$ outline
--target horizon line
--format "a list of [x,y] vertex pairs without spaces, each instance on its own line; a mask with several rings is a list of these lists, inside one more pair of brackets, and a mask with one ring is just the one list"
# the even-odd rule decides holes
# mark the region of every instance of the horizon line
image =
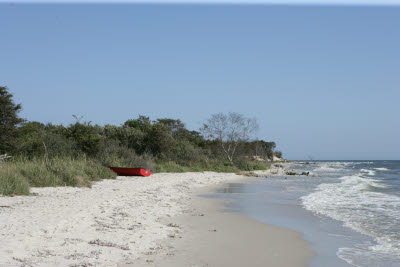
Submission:
[[269,0],[198,0],[127,0],[118,0],[114,1],[110,0],[41,0],[0,0],[0,3],[7,4],[39,4],[43,3],[48,4],[117,4],[171,4],[194,5],[282,5],[305,6],[357,6],[400,6],[400,0],[342,0]]

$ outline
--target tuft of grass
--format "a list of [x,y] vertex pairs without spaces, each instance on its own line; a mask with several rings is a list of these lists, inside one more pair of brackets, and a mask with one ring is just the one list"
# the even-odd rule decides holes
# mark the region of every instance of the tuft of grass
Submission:
[[262,170],[266,170],[270,169],[270,163],[268,162],[257,161],[253,161],[247,160],[249,161],[243,161],[238,164],[239,169],[243,171],[249,171]]
[[16,167],[17,166],[5,166],[6,164],[1,162],[0,167],[0,195],[29,195],[30,191],[29,183],[21,176]]
[[116,174],[96,161],[83,158],[78,159],[68,158],[53,158],[48,164],[43,160],[39,159],[27,160],[22,160],[0,163],[0,195],[28,195],[30,186],[35,187],[73,186],[76,187],[90,187],[92,181],[97,181],[103,179],[111,179],[116,178]]

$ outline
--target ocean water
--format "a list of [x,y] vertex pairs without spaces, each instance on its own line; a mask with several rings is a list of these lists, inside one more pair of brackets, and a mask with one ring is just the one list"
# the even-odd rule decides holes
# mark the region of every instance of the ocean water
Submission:
[[400,161],[317,161],[310,164],[292,163],[288,167],[297,171],[310,171],[310,176],[291,176],[267,178],[251,184],[231,184],[219,191],[214,197],[229,199],[228,209],[245,215],[265,223],[272,224],[292,229],[303,233],[303,238],[311,242],[311,247],[318,255],[310,261],[310,266],[400,266]]
[[400,161],[373,161],[369,162],[317,162],[314,166],[309,168],[314,177],[326,177],[326,181],[321,182],[311,193],[305,195],[300,198],[304,208],[317,214],[323,215],[341,222],[344,226],[372,238],[373,242],[367,241],[361,242],[352,247],[340,247],[337,253],[339,257],[351,264],[358,266],[400,266]]

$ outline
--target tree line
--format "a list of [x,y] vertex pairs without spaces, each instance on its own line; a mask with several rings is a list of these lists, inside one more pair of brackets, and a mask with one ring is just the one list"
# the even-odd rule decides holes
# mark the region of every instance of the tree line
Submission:
[[234,166],[240,169],[248,169],[253,158],[272,160],[274,156],[282,157],[282,153],[276,150],[276,144],[271,141],[258,140],[254,138],[254,134],[258,127],[256,120],[237,113],[215,114],[210,117],[199,131],[188,130],[180,119],[163,118],[152,120],[148,117],[141,115],[136,118],[127,120],[121,125],[98,125],[84,120],[80,117],[74,116],[75,122],[66,126],[49,123],[45,124],[37,121],[26,121],[19,117],[22,106],[14,102],[13,96],[6,87],[0,87],[0,154],[6,154],[11,155],[13,160],[30,160],[41,158],[46,160],[50,165],[53,158],[90,158],[106,166],[143,167],[151,169],[158,167],[162,171],[169,171],[164,166],[196,166],[200,165],[211,170],[217,165],[224,166]]

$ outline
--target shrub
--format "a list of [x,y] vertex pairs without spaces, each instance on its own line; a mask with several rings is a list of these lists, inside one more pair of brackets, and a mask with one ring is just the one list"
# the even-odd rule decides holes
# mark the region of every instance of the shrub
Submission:
[[95,156],[101,149],[102,136],[99,133],[99,128],[96,126],[94,126],[87,122],[82,123],[76,122],[75,124],[71,125],[67,128],[68,130],[66,133],[67,137],[75,141],[77,148],[84,153],[89,156]]
[[275,151],[274,154],[276,157],[281,158],[282,158],[282,152],[278,151]]
[[137,155],[134,150],[120,145],[118,141],[112,140],[105,140],[102,151],[98,158],[101,160],[102,164],[106,166],[131,167],[135,167],[148,169],[153,170],[154,166],[152,158],[146,154],[141,155]]

